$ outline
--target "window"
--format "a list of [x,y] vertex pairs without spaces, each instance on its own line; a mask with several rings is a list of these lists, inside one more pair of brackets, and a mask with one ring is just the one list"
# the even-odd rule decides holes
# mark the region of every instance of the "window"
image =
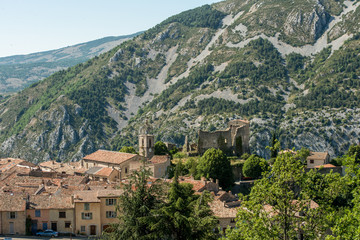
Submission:
[[41,217],[41,211],[39,210],[35,210],[35,217]]
[[313,164],[314,164],[314,160],[310,160],[310,163]]
[[106,205],[109,206],[116,205],[116,199],[106,199]]
[[88,203],[84,203],[84,210],[90,210],[90,204]]
[[235,223],[235,219],[233,217],[230,221],[231,223]]
[[126,167],[125,169],[125,174],[129,173],[128,172],[128,169]]
[[16,212],[9,212],[9,218],[11,219],[15,219],[16,217]]
[[[71,222],[65,222],[65,228],[70,228],[71,226]],[[83,227],[82,225],[81,227]]]
[[82,213],[82,219],[87,220],[93,219],[92,218],[92,213]]
[[86,231],[85,226],[81,226],[80,229],[81,232],[85,232]]
[[149,147],[151,147],[151,139],[149,139]]
[[116,212],[114,211],[106,211],[106,218],[116,218]]
[[66,212],[59,212],[59,218],[66,218]]

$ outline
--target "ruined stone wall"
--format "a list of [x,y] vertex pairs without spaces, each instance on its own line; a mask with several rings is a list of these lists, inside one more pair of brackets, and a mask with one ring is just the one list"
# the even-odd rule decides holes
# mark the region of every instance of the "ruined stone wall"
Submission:
[[[250,136],[250,124],[248,121],[238,120],[234,120],[229,122],[229,128],[222,131],[208,132],[200,130],[199,132],[198,149],[199,154],[203,154],[207,149],[212,148],[217,148],[222,150],[230,155],[239,155],[250,152],[249,144]],[[241,142],[242,149],[238,146],[239,142]],[[238,139],[241,138],[241,141]]]
[[200,130],[199,133],[198,147],[198,151],[201,155],[202,154],[208,149],[213,148],[220,148],[222,147],[218,145],[221,145],[228,148],[231,148],[232,144],[231,132],[228,128],[228,130],[222,131],[208,132]]

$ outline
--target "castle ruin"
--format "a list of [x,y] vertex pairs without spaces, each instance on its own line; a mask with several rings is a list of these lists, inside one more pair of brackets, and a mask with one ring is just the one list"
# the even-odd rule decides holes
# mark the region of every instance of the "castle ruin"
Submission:
[[216,148],[220,149],[224,152],[229,155],[235,155],[240,156],[244,153],[249,153],[250,151],[249,145],[250,133],[250,122],[245,120],[233,120],[228,123],[228,128],[225,130],[220,130],[212,132],[205,131],[199,130],[198,147],[198,151],[201,155],[208,149],[212,148]]

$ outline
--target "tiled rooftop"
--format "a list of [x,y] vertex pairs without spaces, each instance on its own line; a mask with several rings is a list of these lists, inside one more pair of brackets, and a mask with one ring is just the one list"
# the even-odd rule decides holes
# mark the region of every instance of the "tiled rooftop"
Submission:
[[133,154],[120,152],[111,151],[103,150],[99,150],[97,151],[84,157],[83,159],[85,160],[89,160],[101,162],[117,164],[120,164],[137,156],[139,156],[137,154]]

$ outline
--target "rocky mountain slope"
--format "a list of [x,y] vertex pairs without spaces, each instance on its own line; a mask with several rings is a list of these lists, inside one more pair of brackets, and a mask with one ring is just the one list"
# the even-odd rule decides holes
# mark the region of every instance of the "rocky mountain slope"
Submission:
[[19,55],[0,58],[0,94],[4,94],[16,92],[42,79],[47,77],[56,72],[86,61],[100,54],[108,51],[125,41],[141,33],[137,33],[132,35],[115,37],[108,37],[59,49],[25,55]]
[[67,70],[63,70],[1,102],[0,107],[0,127],[1,155],[19,157],[35,162],[53,159],[65,161],[76,160],[98,148],[117,149],[125,145],[136,145],[138,130],[148,119],[154,127],[157,140],[170,141],[182,145],[186,134],[194,142],[199,129],[222,129],[230,119],[243,118],[251,121],[251,150],[263,156],[269,155],[265,148],[269,143],[272,132],[276,131],[284,148],[300,148],[304,146],[316,151],[329,151],[332,156],[344,153],[351,143],[359,143],[360,91],[360,1],[323,0],[227,0],[211,6],[207,5],[175,15],[142,34],[101,55]]

